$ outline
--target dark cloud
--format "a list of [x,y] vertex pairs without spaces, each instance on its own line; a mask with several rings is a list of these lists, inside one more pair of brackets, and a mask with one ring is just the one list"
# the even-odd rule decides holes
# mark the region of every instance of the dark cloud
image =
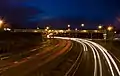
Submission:
[[[0,2],[0,16],[5,18],[6,20],[7,21],[11,23],[19,24],[23,25],[24,23],[24,25],[30,22],[28,21],[31,19],[33,19],[38,15],[43,13],[43,11],[36,7],[32,6],[30,6],[22,5],[22,2],[21,5],[16,5],[18,6],[14,5],[14,3],[13,2],[9,2],[10,0],[6,1],[7,0],[2,0],[2,2]],[[12,0],[10,1],[14,1]]]
[[[62,23],[72,23],[72,22],[77,24],[80,21],[84,23],[84,18],[85,20],[85,22],[91,22],[96,24],[101,23],[114,23],[114,21],[116,21],[117,14],[119,14],[120,12],[120,0],[1,0],[0,5],[0,16],[2,16],[6,18],[6,20],[10,22],[19,24],[24,25],[30,24],[34,22],[34,23],[38,23],[40,21],[41,25],[42,24],[43,20],[45,25],[47,19],[49,21],[48,23],[52,22],[53,24],[54,22],[56,27],[61,27]],[[66,19],[64,21],[64,17],[71,20],[67,22]],[[62,16],[62,20],[61,18]],[[54,20],[52,19],[56,19]],[[92,27],[91,25],[90,27]],[[73,19],[74,18],[76,19]],[[56,20],[57,19],[57,22]]]

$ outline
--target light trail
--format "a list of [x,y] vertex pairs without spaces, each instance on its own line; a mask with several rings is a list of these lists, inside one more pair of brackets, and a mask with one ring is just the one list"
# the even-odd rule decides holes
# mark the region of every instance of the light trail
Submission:
[[[112,57],[107,51],[105,48],[98,44],[94,42],[82,39],[82,40],[92,44],[98,48],[99,50],[100,48],[100,50],[106,59],[109,66],[110,70],[112,74],[112,76],[115,76],[112,66],[110,61],[112,61],[112,63],[117,71],[117,72],[119,75],[120,76],[120,72],[116,63]],[[81,40],[81,39],[80,38],[80,40]]]
[[[60,38],[60,39],[67,39],[68,40],[70,39],[72,40],[75,41],[83,45],[82,45],[84,49],[84,51],[88,51],[88,49],[87,46],[85,45],[86,44],[78,40],[76,38],[58,37],[57,38]],[[97,76],[97,59],[96,59],[97,58],[94,49],[90,46],[93,52],[93,55],[94,55],[94,60],[95,60],[95,63],[94,64],[95,64],[95,68],[94,68],[94,76]],[[76,61],[75,61],[75,63],[72,65],[72,67],[68,70],[68,72],[65,74],[65,76],[68,76],[68,74],[71,72],[72,69],[73,69],[80,57],[80,53]],[[78,66],[75,71],[74,71],[72,76],[75,74],[75,72],[76,72],[80,64]],[[55,37],[56,38],[56,37]]]
[[[115,76],[115,74],[113,70],[113,68],[114,66],[116,70],[119,76],[120,76],[120,71],[116,63],[112,57],[108,52],[109,51],[105,49],[105,48],[98,44],[94,42],[88,40],[76,38],[60,37],[55,37],[57,38],[71,40],[78,42],[83,45],[84,51],[88,49],[87,48],[85,44],[86,44],[92,49],[94,57],[95,62],[94,75],[95,76],[96,76],[96,74],[97,66],[96,68],[97,65],[95,51],[99,60],[100,72],[100,76],[102,76],[102,66],[100,56],[98,51],[100,51],[102,53],[106,60],[108,64],[110,71],[112,75],[113,76]],[[112,65],[113,63],[113,67]],[[100,50],[97,50],[98,49]]]
[[[102,76],[102,66],[100,56],[97,50],[93,45],[86,42],[83,42],[90,46],[94,54],[94,50],[95,51],[97,55],[95,55],[99,58],[98,59],[100,70],[100,76]],[[94,76],[96,76],[96,73],[94,71]],[[96,71],[96,70],[95,69],[95,71]]]
[[83,43],[85,43],[90,47],[93,53],[94,57],[94,65],[95,63],[94,68],[94,76],[97,76],[97,57],[95,53],[94,48],[89,44],[85,42]]
[[[70,68],[65,74],[64,76],[68,76],[69,74],[75,66],[79,60],[81,55],[81,52],[80,52],[76,60],[72,66]],[[86,47],[82,42],[82,45],[84,49],[84,51],[87,51]],[[72,76],[73,76],[79,67],[79,65],[78,65],[75,71],[74,71]],[[69,38],[59,38],[61,39],[65,39],[69,40]],[[74,41],[76,40],[72,39],[70,40],[74,40]]]
[[82,44],[82,45],[84,49],[84,51],[88,51],[88,49],[86,45],[82,42],[77,40],[73,40],[75,41],[81,44]]
[[[109,59],[102,49],[99,47],[98,47],[101,51],[106,59],[108,64],[110,68],[110,70],[112,74],[112,76],[114,76],[114,74],[112,66]],[[82,39],[84,42],[92,43],[95,47],[97,45],[94,44],[90,41]]]
[[99,48],[100,46],[102,50],[103,48],[104,51],[112,62],[119,75],[120,76],[120,72],[116,63],[112,57],[107,51],[107,50],[100,45],[98,43]]
[[91,46],[93,47],[97,54],[99,62],[100,72],[100,76],[102,76],[102,66],[100,56],[96,48],[92,45]]
[[[79,41],[77,42],[81,43],[84,49],[84,53],[86,51],[88,51],[88,50],[87,46],[83,43]],[[77,66],[72,75],[73,76],[74,76],[77,71],[78,70],[81,63],[80,61]],[[74,39],[74,41],[75,41],[75,40]],[[80,57],[79,56],[79,58],[80,58]]]

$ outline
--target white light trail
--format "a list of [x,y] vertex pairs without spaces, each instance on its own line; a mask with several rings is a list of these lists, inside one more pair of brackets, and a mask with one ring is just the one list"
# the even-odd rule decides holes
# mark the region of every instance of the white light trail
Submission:
[[[82,39],[74,39],[74,41],[76,41],[82,44],[83,45],[85,46],[84,47],[88,50],[86,45],[85,44],[87,44],[92,50],[94,56],[95,64],[94,72],[94,76],[97,76],[97,59],[96,59],[98,55],[100,69],[100,76],[102,76],[102,66],[100,56],[96,48],[91,44],[84,41],[79,41]],[[96,54],[97,52],[97,56]],[[96,53],[95,54],[95,52],[96,52]]]
[[119,75],[120,76],[120,72],[117,65],[112,57],[107,51],[107,50],[100,45],[98,44],[99,47],[101,47],[110,59],[112,62]]
[[95,60],[94,64],[95,62],[94,71],[94,76],[97,76],[97,58],[94,50],[92,46],[91,46],[87,43],[85,43],[89,45],[89,46],[92,50],[94,57],[94,62]]
[[88,51],[88,49],[86,45],[82,42],[77,40],[73,40],[75,41],[81,44],[82,44],[82,45],[84,49],[84,51]]
[[[93,52],[95,50],[96,53],[98,58],[100,70],[100,76],[102,76],[102,66],[100,56],[97,50],[93,45],[86,42],[83,43],[85,43],[91,47]],[[94,73],[94,75],[95,75],[95,74]]]
[[[79,53],[79,55],[76,60],[75,63],[71,66],[71,68],[65,73],[65,76],[68,76],[68,75],[72,70],[75,66],[76,65],[81,55],[81,52]],[[83,43],[82,42],[78,41],[80,43],[82,44],[84,51],[87,51],[88,49],[87,49],[87,46]],[[74,71],[72,76],[74,75],[77,70],[79,68],[79,65],[77,67],[74,72]],[[60,39],[66,39],[69,40],[70,38],[61,38],[61,37],[59,37]],[[71,38],[71,40],[75,41],[75,39]],[[57,37],[58,38],[58,37]],[[79,64],[80,64],[80,63]]]
[[[88,50],[87,46],[83,43],[79,41],[77,42],[80,43],[81,43],[83,47],[84,51],[88,51]],[[72,75],[73,76],[74,76],[79,67],[81,62],[79,62],[78,65],[74,71]],[[77,40],[72,39],[75,41]],[[79,59],[81,58],[79,57],[78,57]]]
[[100,72],[100,76],[102,76],[102,66],[100,56],[96,48],[92,45],[92,46],[95,50],[97,54],[99,62]]
[[95,44],[93,44],[93,42],[87,40],[81,39],[85,42],[92,43],[93,45],[98,47],[101,51],[106,59],[108,64],[110,68],[110,70],[112,74],[112,76],[114,76],[114,74],[112,66],[109,59],[102,49]]
[[[87,46],[85,45],[86,44],[74,38],[61,37],[56,37],[54,38],[66,39],[70,39],[79,43],[82,44],[82,45],[84,49],[84,51],[88,51]],[[94,75],[95,76],[97,76],[97,61],[96,57],[97,59],[94,49],[90,46],[93,52],[95,62]],[[69,70],[65,75],[66,76],[67,76],[76,64],[78,60],[80,57],[79,55],[76,61]],[[73,73],[74,74],[76,71]],[[76,67],[76,69],[77,69],[77,68]]]
[[94,42],[86,40],[83,39],[83,40],[92,44],[98,48],[99,50],[100,48],[100,50],[106,59],[109,66],[110,70],[112,74],[112,76],[115,76],[112,66],[110,61],[111,59],[112,63],[117,71],[117,72],[119,75],[120,76],[120,72],[116,63],[112,57],[107,51],[105,48],[98,44]]
[[[99,53],[98,51],[100,51],[102,53],[106,60],[110,69],[112,76],[115,76],[115,74],[113,70],[112,63],[115,68],[119,76],[120,76],[120,71],[116,63],[112,57],[108,52],[109,51],[105,49],[105,48],[98,44],[94,42],[88,40],[76,38],[60,37],[56,37],[56,38],[65,39],[71,40],[81,43],[83,45],[84,51],[88,50],[86,45],[85,45],[86,43],[89,47],[90,45],[91,50],[92,49],[94,57],[95,62],[94,75],[94,76],[98,75],[97,74],[96,70],[97,72],[97,66],[96,68],[97,64],[96,59],[96,55],[97,53],[97,56],[99,60],[100,72],[100,76],[102,76],[102,66]],[[96,54],[94,53],[96,52]],[[96,48],[97,48],[97,49],[96,50]],[[97,50],[98,49],[100,50]]]

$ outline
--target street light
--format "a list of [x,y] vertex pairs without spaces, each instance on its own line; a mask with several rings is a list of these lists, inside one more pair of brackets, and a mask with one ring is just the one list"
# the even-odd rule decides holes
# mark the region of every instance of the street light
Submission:
[[75,28],[75,32],[76,31],[79,29]]
[[68,27],[68,31],[70,31],[70,27],[72,26],[68,25],[67,29]]
[[86,25],[82,24],[80,25],[83,27]]
[[99,24],[98,29],[102,29],[104,27],[100,25]]
[[111,51],[111,47],[113,42],[114,34],[115,34],[113,30],[114,30],[114,27],[112,26],[108,26],[107,28],[108,32],[108,36],[107,34],[109,42],[109,44],[110,47],[109,48]]
[[106,29],[109,31],[113,30],[113,28],[114,27],[110,26]]
[[70,27],[70,25],[67,26]]
[[47,31],[49,28],[50,27],[46,27]]
[[39,29],[39,27],[36,28]]
[[4,20],[0,20],[0,29],[2,27],[3,21]]

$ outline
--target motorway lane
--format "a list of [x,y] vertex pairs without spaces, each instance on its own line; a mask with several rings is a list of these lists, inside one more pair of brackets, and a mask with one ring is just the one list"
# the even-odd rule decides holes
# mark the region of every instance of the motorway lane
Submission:
[[79,67],[75,73],[76,74],[70,75],[73,76],[81,76],[79,75],[84,76],[94,76],[94,72],[93,74],[94,68],[94,64],[93,66],[94,62],[94,57],[92,53],[92,51],[89,51],[92,49],[88,48],[88,51],[84,51],[82,57],[81,56],[82,60],[79,64],[78,67],[79,65]]
[[[25,50],[24,47],[22,51],[23,52],[12,54],[5,55],[7,54],[3,55],[2,56],[1,58],[0,56],[0,68],[8,65],[13,62],[18,61],[22,59],[30,56],[35,54],[39,52],[39,50],[40,50],[45,47],[50,46],[49,42],[47,40],[46,42],[42,42],[41,45],[37,46],[31,47]],[[57,42],[59,41],[55,41]],[[47,45],[47,43],[48,43],[48,44]],[[58,43],[56,43],[56,44],[57,44]],[[17,49],[16,50],[17,52]],[[26,51],[23,51],[24,50]]]
[[[87,47],[88,51],[85,51],[85,49],[83,50],[84,52],[82,56],[82,63],[81,61],[79,65],[77,64],[75,65],[79,67],[73,68],[72,73],[73,71],[73,73],[65,75],[66,76],[120,76],[120,72],[118,66],[115,61],[112,57],[111,54],[108,53],[108,50],[107,50],[103,47],[102,46],[91,41],[90,41],[83,39],[73,38],[69,38],[57,37],[55,38],[66,39],[70,39],[79,43],[83,45],[83,48],[85,48],[85,44],[87,46],[89,47]],[[77,72],[76,70],[77,68]],[[92,50],[89,50],[90,49]]]
[[[69,41],[70,42],[69,40],[68,43],[64,40],[63,40],[58,44],[60,45],[54,46],[54,49],[52,49],[53,47],[48,49],[47,47],[46,50],[42,51],[44,52],[44,55],[40,53],[41,54],[37,54],[33,57],[28,58],[30,59],[26,59],[20,62],[15,63],[12,67],[7,68],[3,73],[0,74],[3,76],[17,76],[15,75],[19,76],[23,76],[29,73],[34,70],[40,66],[41,66],[46,63],[48,62],[57,56],[65,51],[66,50],[59,50],[62,48],[66,45],[69,46],[70,45]],[[48,51],[48,52],[45,51],[49,50]],[[18,73],[21,72],[20,74]]]
[[120,72],[118,67],[111,55],[107,52],[107,50],[98,44],[94,43],[94,42],[82,39],[77,39],[80,41],[90,46],[88,47],[91,47],[92,51],[95,51],[96,53],[96,57],[99,59],[95,59],[93,60],[99,62],[95,64],[98,65],[95,67],[100,69],[98,70],[99,69],[94,69],[94,74],[95,72],[97,73],[93,75],[95,76],[120,76]]
[[[33,72],[32,72],[28,75],[26,76],[120,76],[120,74],[118,73],[120,73],[119,69],[114,60],[111,56],[107,51],[107,50],[98,44],[94,43],[94,42],[82,39],[70,38],[65,38],[63,39],[67,39],[75,41],[73,45],[74,45],[72,49],[69,51],[65,53],[64,53],[60,56],[54,60],[53,60],[49,63],[41,67]],[[40,61],[38,58],[38,56],[34,62],[32,60],[32,64],[35,63],[39,63],[35,61]],[[35,67],[35,64],[34,66],[30,65],[31,62],[25,65],[26,66],[32,66],[29,68]],[[20,75],[16,75],[19,76],[23,76],[22,74]],[[7,76],[10,74],[8,74],[4,75]],[[15,70],[12,72],[16,72]],[[37,69],[39,67],[38,65]],[[9,75],[11,76],[13,76],[13,75]],[[12,69],[8,70],[9,71]],[[7,73],[9,72],[4,72]],[[54,54],[53,55],[54,57]],[[19,70],[20,72],[20,69]]]
[[[0,60],[0,73],[4,71],[4,70],[9,68],[11,66],[16,64],[16,63],[24,61],[31,58],[31,56],[32,56],[40,52],[42,52],[42,49],[43,51],[45,47],[51,46],[50,42],[49,44],[50,41],[45,41],[47,42],[43,42],[41,46],[38,47],[37,45],[37,47],[30,50],[26,50],[25,52],[21,52],[20,54],[15,54],[14,56],[14,54],[9,56],[9,58],[8,59]],[[54,45],[58,44],[59,40],[55,40],[55,41],[51,43]]]
[[[120,41],[119,40],[117,41],[114,40],[112,43],[112,46],[110,46],[110,42],[106,41],[108,42],[105,44],[105,40],[101,40],[97,41],[98,40],[92,40],[95,42],[100,44],[105,47],[109,50],[111,51],[108,51],[112,56],[115,60],[119,68],[120,68],[120,52],[119,48],[120,50],[119,45]],[[110,47],[111,47],[111,48],[110,49]]]
[[82,45],[76,42],[73,42],[73,45],[75,45],[71,48],[69,50],[58,57],[50,62],[40,67],[36,70],[33,72],[32,72],[26,76],[42,76],[40,75],[45,76],[64,76],[64,74],[68,72],[69,69],[73,64],[77,58],[80,53],[80,57],[82,53],[82,50],[83,48],[80,49],[79,47],[83,46]]
[[[75,75],[76,76],[80,76],[78,75],[85,76],[111,76],[111,75],[108,68],[107,62],[106,62],[104,57],[99,51],[97,52],[94,50],[100,50],[96,48],[93,47],[95,46],[88,46],[88,50],[89,49],[86,53],[85,51],[84,53],[86,56],[85,55],[83,59],[84,61],[82,61],[82,63],[78,66],[80,66]],[[93,49],[96,57],[94,60],[94,55],[92,51],[93,51]],[[96,64],[96,71],[94,68],[95,66],[94,65]],[[85,57],[88,59],[85,60]],[[95,61],[96,59],[96,63],[93,63],[95,62]],[[85,43],[84,41],[83,43]],[[87,46],[87,43],[86,44]]]

